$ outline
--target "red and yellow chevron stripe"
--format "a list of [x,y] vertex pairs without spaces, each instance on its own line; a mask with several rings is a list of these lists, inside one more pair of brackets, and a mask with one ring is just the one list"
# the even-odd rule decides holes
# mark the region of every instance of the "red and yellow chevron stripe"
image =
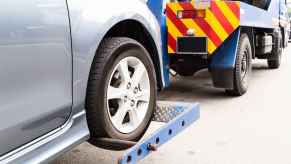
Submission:
[[196,10],[193,2],[183,3],[168,3],[166,8],[168,36],[168,53],[173,54],[176,52],[176,44],[177,38],[185,36],[188,29],[194,29],[195,33],[195,36],[202,37],[207,37],[208,50],[208,54],[212,54],[240,25],[240,2],[236,1],[211,0],[210,7],[205,9],[205,18],[183,19],[178,19],[177,12],[183,10]]

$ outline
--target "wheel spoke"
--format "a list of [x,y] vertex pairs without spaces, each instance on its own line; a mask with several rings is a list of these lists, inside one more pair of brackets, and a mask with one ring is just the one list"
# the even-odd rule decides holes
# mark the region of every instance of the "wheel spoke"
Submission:
[[143,90],[139,92],[136,96],[136,100],[139,101],[145,102],[149,102],[150,98],[150,91],[143,89]]
[[118,128],[122,128],[123,125],[122,124],[127,112],[128,112],[128,108],[125,104],[120,107],[112,118],[112,120],[114,123]]
[[125,59],[121,60],[118,67],[118,71],[120,72],[122,78],[125,82],[129,82],[130,80],[130,76],[128,68],[128,61],[125,57]]
[[137,109],[133,109],[129,111],[129,115],[130,123],[135,127],[139,125],[140,121],[140,119],[136,110]]
[[109,86],[107,93],[107,98],[108,100],[113,99],[123,99],[126,94],[127,91],[125,89],[113,87],[114,86]]
[[139,84],[143,77],[146,72],[146,70],[142,63],[139,63],[135,69],[134,73],[132,77],[132,81],[135,86],[137,86]]

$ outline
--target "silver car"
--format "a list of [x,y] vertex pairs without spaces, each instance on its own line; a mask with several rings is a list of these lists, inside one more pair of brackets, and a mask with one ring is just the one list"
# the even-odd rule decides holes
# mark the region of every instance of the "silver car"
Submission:
[[60,154],[87,140],[99,147],[109,146],[102,143],[94,142],[96,138],[109,138],[134,141],[139,140],[147,128],[149,124],[155,104],[156,90],[164,87],[167,80],[164,76],[160,27],[157,18],[150,9],[146,0],[11,0],[0,2],[0,99],[0,163],[39,163],[51,160]]

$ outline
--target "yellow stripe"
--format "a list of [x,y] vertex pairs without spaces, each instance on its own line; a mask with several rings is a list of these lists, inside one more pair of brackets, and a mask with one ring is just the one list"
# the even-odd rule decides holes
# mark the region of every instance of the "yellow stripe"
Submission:
[[178,4],[180,3],[174,3],[170,5],[168,5],[170,9],[171,8],[172,11],[176,14],[178,13],[176,12],[184,9]]
[[206,10],[206,17],[205,19],[211,27],[216,33],[222,42],[223,41],[228,37],[228,36],[227,32],[225,30],[222,25],[221,25],[217,19],[210,10]]
[[216,49],[216,47],[210,39],[208,37],[208,52],[210,56]]
[[194,29],[195,31],[195,36],[207,36],[199,26],[191,19],[183,19],[182,21],[185,26],[190,29]]
[[216,47],[214,43],[213,43],[211,39],[210,40],[207,36],[199,26],[191,19],[185,19],[181,22],[183,22],[183,24],[185,24],[187,28],[191,28],[195,29],[195,36],[202,37],[207,37],[208,42],[208,52],[211,53],[216,49]]
[[[215,45],[212,41],[212,40],[208,38],[207,36],[203,31],[195,22],[193,19],[181,19],[182,22],[189,30],[190,28],[195,30],[195,36],[202,37],[207,37],[208,46],[208,53],[211,54],[215,51],[217,47]],[[167,18],[167,21],[168,31],[176,40],[178,36],[182,36],[182,35],[179,31],[177,26]],[[219,23],[216,18],[214,18],[216,22],[214,27],[213,25],[212,28],[219,33],[221,33],[219,36],[223,41],[227,36],[227,34],[223,28]],[[171,10],[176,13],[178,11],[184,9],[178,4],[180,3],[174,3],[176,4],[172,4],[168,5]],[[210,15],[209,20],[207,20],[210,25],[213,23],[212,16],[213,18],[213,14],[211,13],[212,15]],[[168,51],[169,53],[173,53],[174,52],[168,45]],[[210,12],[206,13],[209,15]],[[224,39],[222,39],[223,37]]]
[[172,22],[169,18],[166,18],[168,31],[174,38],[176,38],[180,36],[184,36],[182,34]]
[[233,28],[237,28],[238,27],[240,22],[239,21],[237,17],[236,16],[227,5],[226,2],[223,1],[219,1],[216,3],[219,8],[223,13],[224,15],[233,27]]
[[168,45],[168,53],[175,53],[173,49]]

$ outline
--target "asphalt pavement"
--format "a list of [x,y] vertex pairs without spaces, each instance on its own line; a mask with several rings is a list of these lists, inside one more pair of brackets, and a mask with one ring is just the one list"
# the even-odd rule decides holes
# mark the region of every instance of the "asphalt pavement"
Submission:
[[[159,150],[141,162],[141,164],[247,164],[291,164],[291,58],[291,46],[284,51],[281,68],[274,70],[268,69],[266,60],[257,60],[253,61],[253,70],[249,90],[243,97],[232,97],[228,96],[220,89],[213,88],[208,72],[205,70],[198,73],[193,77],[184,78],[179,76],[174,78],[171,87],[161,93],[160,99],[193,102],[199,102],[201,106],[201,117],[199,121],[195,123]],[[116,159],[123,152],[112,152],[96,148],[86,142],[67,153],[57,159],[52,163],[61,164],[109,164],[114,163]],[[153,131],[154,124],[149,131]]]

